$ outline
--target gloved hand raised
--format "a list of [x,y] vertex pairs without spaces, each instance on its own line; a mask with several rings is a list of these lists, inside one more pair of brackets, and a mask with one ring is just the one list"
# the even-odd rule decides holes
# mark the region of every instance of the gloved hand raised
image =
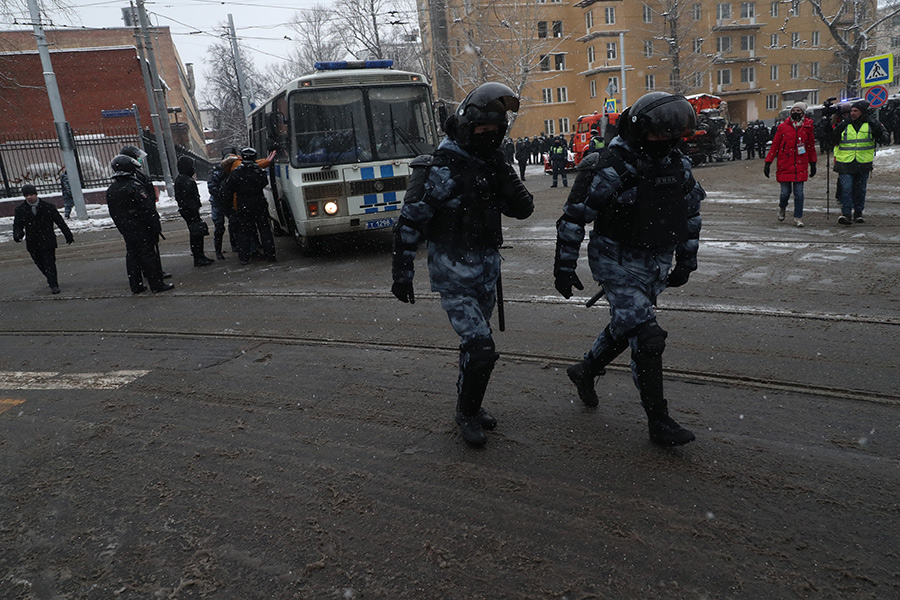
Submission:
[[570,298],[573,294],[572,289],[573,287],[579,290],[585,289],[574,271],[560,271],[555,276],[555,281],[554,285],[557,291],[566,299]]
[[668,275],[666,282],[666,287],[679,287],[688,282],[691,271],[689,269],[677,264]]
[[415,300],[412,282],[399,282],[395,281],[392,286],[391,291],[401,302],[414,304]]
[[764,169],[764,174],[766,178],[769,178],[770,176],[771,162],[765,162]]

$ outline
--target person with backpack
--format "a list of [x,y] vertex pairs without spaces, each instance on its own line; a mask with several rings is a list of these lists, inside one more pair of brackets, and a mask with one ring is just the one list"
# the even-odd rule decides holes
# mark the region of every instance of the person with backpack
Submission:
[[464,440],[473,446],[483,446],[487,440],[484,431],[494,429],[498,421],[482,405],[491,374],[499,355],[495,350],[490,319],[497,302],[500,273],[501,215],[525,220],[534,210],[533,198],[510,165],[505,164],[499,145],[508,127],[507,112],[519,110],[519,99],[510,88],[499,83],[490,82],[479,86],[469,93],[443,127],[447,135],[433,155],[419,156],[411,164],[411,173],[399,220],[394,232],[391,292],[402,302],[413,303],[414,260],[420,242],[427,240],[431,290],[440,294],[442,306],[460,339],[459,368],[455,419]]
[[659,294],[669,287],[683,286],[696,268],[701,225],[700,204],[706,193],[692,176],[690,160],[676,149],[681,137],[696,126],[694,107],[682,96],[653,91],[636,100],[619,118],[619,134],[600,154],[591,154],[579,164],[577,177],[557,225],[557,241],[554,268],[554,286],[564,298],[571,298],[573,289],[585,289],[575,272],[586,224],[594,222],[587,253],[593,278],[600,283],[609,303],[611,320],[579,362],[567,368],[567,373],[584,405],[597,408],[599,401],[595,388],[595,378],[606,373],[604,367],[627,349],[631,347],[632,372],[648,422],[650,442],[674,447],[694,441],[695,436],[669,416],[668,403],[663,391],[663,354],[668,333],[658,324],[655,307]]

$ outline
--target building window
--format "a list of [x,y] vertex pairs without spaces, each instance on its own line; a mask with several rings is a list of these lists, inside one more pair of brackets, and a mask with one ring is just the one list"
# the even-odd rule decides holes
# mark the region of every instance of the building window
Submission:
[[741,2],[741,19],[751,19],[755,18],[755,2]]
[[741,70],[741,82],[753,84],[755,80],[755,67],[742,67]]
[[548,38],[548,25],[546,21],[538,21],[537,26],[538,38]]
[[731,4],[729,3],[718,3],[717,6],[717,20],[731,19],[732,15]]
[[693,21],[700,21],[702,14],[702,4],[696,3],[692,5],[691,13]]
[[819,67],[819,62],[812,62],[814,63],[810,63],[810,76],[814,78],[818,78],[820,76]]
[[773,111],[778,109],[778,94],[770,94],[766,96],[766,109],[769,111]]
[[778,16],[779,8],[779,0],[773,0],[770,4],[770,16],[772,17],[776,17]]
[[731,84],[731,69],[723,69],[717,71],[717,84],[721,86]]
[[815,90],[811,92],[808,101],[809,105],[812,105],[819,104],[819,90]]
[[552,94],[552,88],[543,88],[542,90],[543,102],[546,104],[552,103],[553,99]]
[[569,123],[569,118],[559,118],[559,130],[561,134],[570,132]]
[[591,80],[590,83],[590,97],[592,98],[596,98],[597,96],[597,89],[596,80]]
[[702,54],[703,52],[702,48],[704,40],[703,38],[695,38],[693,41],[693,52],[697,54]]
[[798,48],[800,45],[800,34],[796,32],[792,33],[791,34],[791,48]]
[[703,73],[699,72],[695,72],[694,75],[694,82],[693,87],[698,89],[703,87],[704,86],[703,81]]
[[820,32],[818,31],[813,31],[811,34],[811,46],[816,47],[820,46]]
[[595,60],[595,47],[590,45],[587,49],[587,58],[589,65],[593,63]]
[[650,91],[655,89],[655,75],[651,74],[645,76],[645,86],[646,90]]
[[554,54],[555,64],[555,70],[565,70],[565,60],[566,54]]
[[606,45],[606,56],[607,60],[615,60],[617,57],[617,42],[608,42]]
[[563,37],[563,21],[553,21],[553,37],[558,38]]
[[770,68],[770,80],[773,81],[777,81],[779,78],[779,66],[777,65],[771,65]]
[[593,26],[593,12],[589,10],[585,14],[585,21],[586,31],[589,32]]
[[778,44],[779,42],[777,33],[772,33],[774,34],[770,34],[770,48],[774,49],[778,48]]
[[549,120],[544,120],[544,129],[547,135],[551,136],[555,135],[554,121],[551,119],[547,119]]
[[615,19],[615,7],[609,6],[604,9],[605,20],[605,24],[610,25],[615,24],[616,20]]
[[567,87],[558,87],[557,90],[557,101],[562,103],[568,102],[567,93]]
[[799,65],[798,63],[794,63],[790,65],[790,79],[798,79],[799,77]]
[[644,3],[643,8],[643,23],[652,23],[652,8]]
[[643,52],[645,57],[653,57],[653,40],[644,40],[644,48]]
[[800,0],[791,0],[790,16],[795,17],[800,16]]
[[755,35],[747,35],[745,36],[741,36],[741,51],[749,51],[751,52],[755,50]]
[[550,60],[549,55],[542,55],[539,62],[541,71],[550,71]]
[[893,48],[900,47],[900,36],[895,36],[891,37],[891,48]]
[[717,37],[717,45],[716,49],[717,53],[722,54],[726,54],[731,52],[731,37]]

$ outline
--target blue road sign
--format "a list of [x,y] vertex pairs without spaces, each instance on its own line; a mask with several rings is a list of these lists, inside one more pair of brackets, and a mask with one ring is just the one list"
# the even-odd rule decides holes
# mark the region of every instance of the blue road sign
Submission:
[[875,85],[889,83],[893,80],[893,54],[888,54],[862,59],[860,62],[860,70],[862,87],[869,87]]
[[616,106],[618,101],[615,99],[606,99],[604,106],[604,112],[608,114],[617,112]]
[[101,114],[102,118],[115,118],[130,117],[134,116],[134,111],[131,108],[127,109],[101,110]]
[[878,108],[886,103],[888,95],[888,91],[884,86],[878,85],[867,90],[865,94],[865,100],[869,103],[872,108]]

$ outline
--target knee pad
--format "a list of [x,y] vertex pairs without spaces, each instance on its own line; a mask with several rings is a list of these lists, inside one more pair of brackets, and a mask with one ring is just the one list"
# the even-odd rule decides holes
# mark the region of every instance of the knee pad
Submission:
[[481,371],[488,371],[492,370],[494,365],[499,358],[499,354],[495,352],[495,344],[491,338],[475,338],[460,346],[461,356],[461,365],[464,370]]
[[636,347],[635,354],[639,356],[662,356],[666,345],[667,332],[659,326],[655,319],[644,323],[635,328],[630,334],[636,338]]

